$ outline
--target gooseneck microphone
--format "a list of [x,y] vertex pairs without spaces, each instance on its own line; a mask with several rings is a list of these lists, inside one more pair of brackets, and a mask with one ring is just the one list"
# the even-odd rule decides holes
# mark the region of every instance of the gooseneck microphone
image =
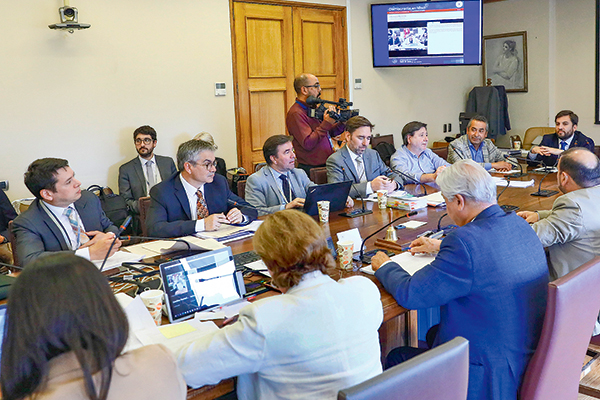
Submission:
[[[519,163],[515,164],[520,167],[520,172],[516,173],[513,173],[505,176],[508,178],[517,178],[522,177],[528,175],[528,174],[523,172],[523,168],[521,164]],[[510,158],[511,158],[510,154],[503,154],[504,158],[512,165],[515,165]]]
[[399,220],[403,218],[413,216],[417,214],[419,212],[415,211],[411,211],[406,214],[399,217],[390,222],[371,234],[369,235],[362,241],[360,249],[360,254],[359,258],[361,262],[366,263],[368,263],[364,257],[364,249],[366,241],[384,229],[395,223]]
[[100,268],[101,273],[103,269],[111,251],[116,241],[121,233],[125,230],[132,220],[132,216],[128,215],[127,217],[119,227],[118,231],[115,235],[113,240],[104,258]]
[[398,169],[394,169],[393,172],[397,173],[406,178],[414,183],[414,184],[419,185],[422,187],[424,193],[420,195],[415,195],[415,197],[421,197],[427,195],[427,191],[425,185],[421,182],[417,180],[409,175],[403,172]]
[[338,215],[350,218],[356,218],[374,213],[370,210],[365,209],[365,202],[359,190],[355,186],[353,179],[348,179],[346,172],[344,167],[342,165],[342,171],[346,180],[351,181],[351,186],[356,192],[361,201],[362,206],[362,210],[353,210],[347,213],[341,213]]
[[[518,210],[519,208],[518,206],[512,205],[500,205],[500,206],[505,212],[509,212]],[[500,197],[506,190],[509,186],[511,181],[509,176],[506,177],[507,184],[498,195],[496,200],[498,201]]]
[[450,143],[449,146],[460,158],[464,160],[465,159],[464,155],[460,152],[458,150],[455,146]]
[[23,267],[11,264],[0,262],[0,267],[5,267],[21,270],[25,269]]

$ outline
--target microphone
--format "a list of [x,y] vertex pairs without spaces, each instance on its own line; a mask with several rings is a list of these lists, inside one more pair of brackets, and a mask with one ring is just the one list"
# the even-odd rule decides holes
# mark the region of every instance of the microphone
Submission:
[[412,211],[395,219],[389,223],[385,225],[373,233],[369,235],[362,241],[360,249],[360,254],[359,258],[361,262],[366,263],[368,263],[364,257],[364,249],[366,241],[372,237],[376,234],[380,232],[384,229],[395,223],[399,220],[403,218],[413,216],[417,214],[419,212],[415,211]]
[[228,199],[227,200],[227,204],[231,206],[232,207],[239,208],[243,208],[255,210],[258,210],[258,208],[253,206],[250,204],[244,205],[246,204],[242,204],[234,200]]
[[[528,175],[528,174],[523,172],[523,168],[521,164],[519,163],[515,164],[518,165],[520,169],[520,172],[516,173],[513,173],[505,176],[508,178],[517,178],[522,177]],[[506,160],[513,165],[515,165],[510,158],[512,156],[509,154],[505,154],[503,155]],[[515,157],[515,158],[519,159],[516,157]]]
[[101,273],[103,269],[111,251],[117,239],[121,233],[125,230],[132,220],[132,216],[128,215],[127,217],[119,227],[119,228],[104,258],[100,268]]
[[397,173],[411,181],[417,185],[421,186],[423,190],[424,193],[420,195],[415,195],[415,197],[421,197],[427,195],[427,193],[425,185],[421,182],[417,180],[409,175],[399,170],[394,169],[393,172]]
[[0,262],[0,267],[14,268],[15,269],[22,270],[25,268],[16,265]]
[[368,215],[373,213],[373,211],[365,209],[365,202],[359,190],[355,186],[353,179],[348,179],[346,172],[344,167],[342,165],[342,171],[346,180],[351,181],[351,186],[356,192],[361,201],[362,206],[362,210],[358,209],[355,209],[350,212],[346,213],[340,213],[339,215],[344,217],[353,218]]
[[533,193],[530,193],[531,196],[542,197],[549,197],[559,193],[558,191],[552,190],[541,190],[541,186],[544,179],[549,175],[550,171],[549,169],[542,178],[539,183],[538,187],[538,191]]
[[464,155],[456,149],[456,147],[450,143],[449,146],[450,147],[452,148],[455,153],[457,153],[457,154],[460,158],[461,159],[465,159]]
[[[500,205],[503,211],[508,212],[515,211],[519,209],[519,207],[514,205]],[[508,187],[510,184],[510,176],[506,176],[507,184],[498,195],[497,198],[497,203],[500,197]]]

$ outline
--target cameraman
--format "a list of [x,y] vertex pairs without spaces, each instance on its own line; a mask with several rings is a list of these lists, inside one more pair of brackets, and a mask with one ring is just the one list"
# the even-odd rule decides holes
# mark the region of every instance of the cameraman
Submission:
[[[327,159],[334,151],[333,143],[331,138],[339,135],[345,131],[344,123],[338,123],[325,112],[322,122],[308,115],[310,106],[305,102],[309,96],[320,97],[321,93],[321,88],[317,77],[311,74],[303,74],[295,78],[294,85],[297,97],[295,102],[287,113],[286,124],[289,134],[293,136],[293,144],[298,160],[298,167],[304,170],[309,175],[310,168],[324,167]],[[336,112],[335,106],[329,105],[329,111]]]

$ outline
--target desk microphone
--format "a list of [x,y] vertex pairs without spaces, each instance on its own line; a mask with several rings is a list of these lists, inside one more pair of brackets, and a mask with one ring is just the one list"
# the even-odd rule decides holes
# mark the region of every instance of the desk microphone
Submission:
[[[254,211],[258,211],[258,208],[253,206],[250,204],[242,204],[234,200],[228,199],[227,200],[227,204],[233,208],[244,209],[249,209]],[[251,223],[253,218],[245,214],[242,214],[247,217],[247,221],[243,221],[240,223],[236,224],[232,224],[230,225],[239,226],[243,226]]]
[[518,160],[522,160],[536,164],[542,164],[546,172],[540,181],[538,187],[538,191],[530,194],[531,196],[542,197],[549,197],[559,193],[558,191],[550,190],[541,190],[542,183],[545,178],[551,171],[548,166],[543,160],[539,160],[520,157],[513,157]]
[[20,270],[22,270],[25,268],[16,265],[0,262],[0,267],[5,267],[12,268]]
[[101,273],[103,269],[111,251],[115,243],[119,236],[127,227],[130,223],[132,219],[132,215],[128,215],[127,217],[119,227],[118,231],[115,235],[113,240],[104,258],[100,268]]
[[[517,173],[513,173],[505,176],[508,178],[517,178],[522,177],[528,175],[528,174],[523,172],[523,168],[522,165],[517,162],[516,165],[520,167],[520,172]],[[504,157],[511,165],[515,165],[512,161],[511,159],[511,155],[509,154],[503,154]]]
[[[500,205],[503,211],[508,212],[515,211],[519,209],[519,207],[514,205]],[[498,201],[500,197],[509,186],[511,181],[510,180],[510,176],[506,176],[507,185],[506,185],[498,195],[496,200]]]
[[464,160],[465,159],[464,155],[460,152],[458,150],[455,146],[450,143],[449,146],[456,154],[457,152],[457,154],[460,158]]
[[344,167],[342,165],[342,171],[346,180],[351,182],[351,186],[356,192],[361,201],[362,206],[362,210],[353,210],[347,213],[341,213],[338,215],[350,218],[355,218],[371,214],[374,213],[370,210],[365,209],[365,203],[364,199],[360,193],[360,192],[355,186],[353,179],[348,179],[346,172]]
[[380,232],[384,229],[395,223],[399,220],[403,218],[413,216],[417,214],[419,212],[415,211],[411,211],[406,214],[399,217],[390,222],[391,223],[386,224],[382,227],[373,233],[369,235],[362,241],[360,249],[360,254],[359,258],[361,262],[365,263],[369,263],[367,262],[364,256],[364,248],[366,241],[372,237],[376,234]]
[[397,173],[406,178],[410,181],[414,182],[413,183],[422,187],[424,193],[420,195],[415,195],[415,197],[419,197],[426,196],[427,194],[426,188],[424,184],[407,174],[403,172],[398,169],[394,169],[393,172]]

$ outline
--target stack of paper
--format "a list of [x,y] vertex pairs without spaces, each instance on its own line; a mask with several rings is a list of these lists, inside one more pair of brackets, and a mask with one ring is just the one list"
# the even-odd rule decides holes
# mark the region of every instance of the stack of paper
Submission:
[[388,197],[387,202],[387,207],[394,208],[402,210],[411,211],[419,209],[426,208],[427,206],[427,200],[424,199],[424,197],[420,198],[415,198],[411,200],[407,199],[403,199]]
[[[407,272],[412,276],[416,272],[432,262],[436,258],[433,256],[422,254],[411,255],[411,253],[407,251],[396,255],[390,259],[398,264]],[[361,273],[362,272],[373,275],[374,273],[371,264],[361,269]]]
[[160,255],[176,251],[187,250],[188,246],[183,242],[187,242],[190,246],[190,249],[195,251],[202,250],[214,250],[225,247],[224,245],[213,239],[203,239],[193,236],[186,236],[177,239],[181,241],[165,240],[158,240],[150,242],[146,242],[130,246],[124,247],[123,250],[145,257],[159,256]]
[[[534,185],[534,180],[532,179],[528,181],[522,181],[510,180],[510,184],[509,187],[520,188],[525,188],[530,187]],[[497,186],[506,186],[509,184],[507,180],[503,178],[499,177],[492,177],[494,180]]]
[[213,239],[221,243],[225,243],[250,237],[254,234],[262,222],[263,221],[255,221],[245,226],[241,226],[221,225],[221,227],[215,231],[206,231],[197,233],[196,235],[205,239]]
[[[125,262],[137,262],[144,258],[145,254],[132,254],[132,253],[119,250],[115,254],[108,258],[104,266],[103,271],[107,271],[114,268],[121,266]],[[94,260],[93,263],[99,269],[100,269],[104,260]]]

